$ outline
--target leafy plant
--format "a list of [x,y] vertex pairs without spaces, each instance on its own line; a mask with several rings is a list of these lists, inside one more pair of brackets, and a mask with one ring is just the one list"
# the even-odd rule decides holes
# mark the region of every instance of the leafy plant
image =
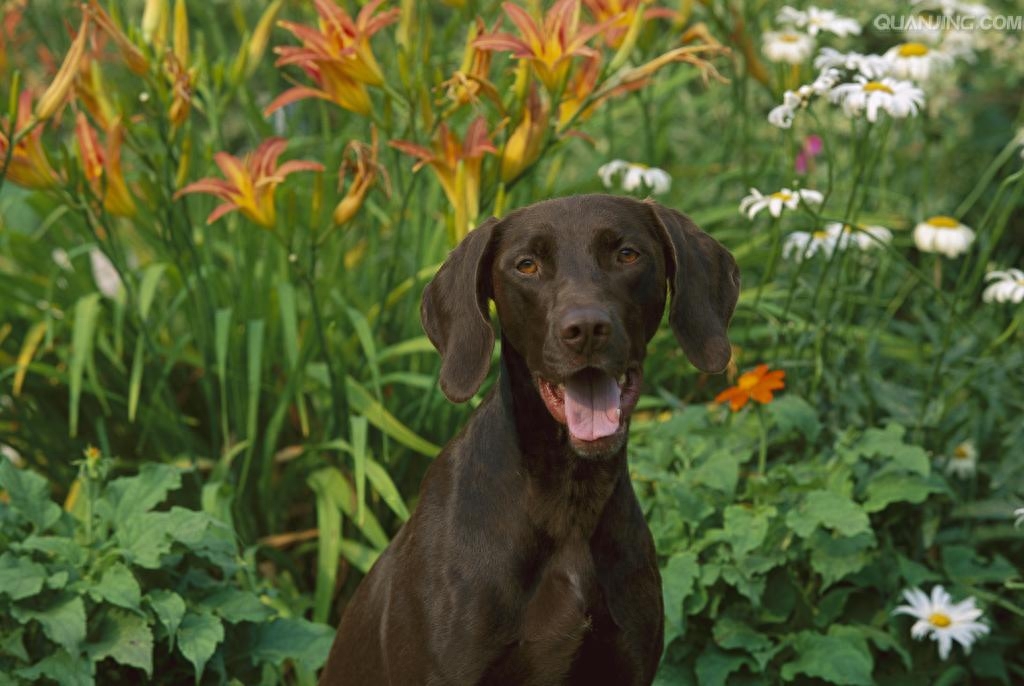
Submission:
[[192,474],[172,465],[145,463],[137,475],[107,479],[109,464],[93,449],[82,463],[68,512],[50,499],[45,479],[33,472],[17,469],[8,459],[0,460],[0,489],[6,492],[8,502],[0,503],[0,674],[2,683],[18,684],[48,681],[64,685],[138,681],[144,673],[148,683],[280,683],[287,673],[308,684],[325,657],[334,633],[327,627],[291,615],[279,594],[257,577],[250,558],[242,556],[231,528],[212,514],[167,502]]

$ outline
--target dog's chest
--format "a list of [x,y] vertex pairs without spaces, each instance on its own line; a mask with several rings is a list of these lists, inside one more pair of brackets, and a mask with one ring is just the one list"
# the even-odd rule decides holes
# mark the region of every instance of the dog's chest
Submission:
[[565,643],[565,648],[574,651],[591,626],[591,605],[598,596],[594,564],[589,548],[585,543],[565,544],[552,554],[541,569],[533,592],[527,602],[521,627],[522,639],[528,641],[538,640]]

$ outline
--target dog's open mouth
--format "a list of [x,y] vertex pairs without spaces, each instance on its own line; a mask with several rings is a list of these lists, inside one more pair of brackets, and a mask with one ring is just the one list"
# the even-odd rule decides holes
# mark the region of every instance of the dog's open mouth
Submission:
[[538,376],[537,382],[541,397],[554,419],[567,427],[571,438],[578,442],[592,443],[616,435],[625,429],[626,421],[635,407],[639,397],[642,374],[639,367],[632,367],[617,378],[600,369],[587,367],[569,376],[562,383],[555,383]]

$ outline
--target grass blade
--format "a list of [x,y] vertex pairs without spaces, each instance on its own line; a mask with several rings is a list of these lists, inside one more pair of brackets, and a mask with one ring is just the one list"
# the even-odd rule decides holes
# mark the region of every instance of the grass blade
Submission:
[[18,397],[20,393],[29,365],[46,333],[48,324],[46,321],[40,321],[33,325],[26,336],[17,359],[17,370],[14,377],[13,388],[13,396]]
[[92,293],[79,299],[75,308],[75,317],[72,334],[72,342],[69,371],[70,417],[69,435],[73,437],[77,436],[80,403],[83,375],[87,361],[91,360],[97,319],[100,311],[100,293]]
[[326,622],[331,608],[341,550],[341,511],[337,498],[338,494],[343,493],[345,488],[343,477],[336,467],[319,469],[308,477],[307,483],[316,495],[317,525],[319,529],[316,584],[314,594],[313,621]]
[[350,420],[351,428],[352,452],[354,463],[354,470],[356,494],[356,503],[357,507],[356,522],[361,527],[365,521],[365,495],[367,452],[367,434],[368,424],[366,418],[362,416],[352,416]]

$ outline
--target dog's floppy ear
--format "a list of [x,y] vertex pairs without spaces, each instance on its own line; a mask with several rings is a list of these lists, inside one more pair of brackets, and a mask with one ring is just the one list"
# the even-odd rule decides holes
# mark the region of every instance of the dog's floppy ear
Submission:
[[491,218],[468,234],[450,254],[433,279],[424,290],[421,306],[421,323],[428,337],[441,356],[440,386],[447,398],[454,402],[464,402],[474,395],[483,382],[488,372],[495,339],[488,315],[488,299],[490,292],[491,239],[499,220]]
[[732,255],[720,244],[704,232],[684,214],[649,201],[665,251],[667,276],[672,294],[669,319],[673,331],[689,360],[700,370],[710,373],[720,372],[728,365],[731,355],[731,348],[727,335],[727,328],[738,299],[740,282],[739,269]]

